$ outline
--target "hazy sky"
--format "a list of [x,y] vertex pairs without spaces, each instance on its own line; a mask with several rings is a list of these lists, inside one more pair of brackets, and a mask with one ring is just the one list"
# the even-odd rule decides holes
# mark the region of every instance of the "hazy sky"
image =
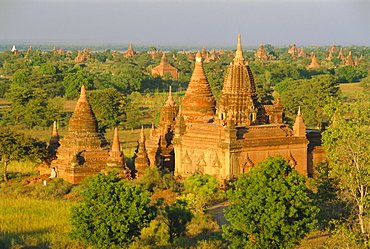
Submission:
[[90,43],[126,43],[131,42],[138,45],[232,45],[236,43],[237,34],[241,33],[243,45],[252,45],[261,43],[276,45],[289,45],[293,43],[300,45],[330,45],[334,43],[341,45],[370,45],[370,0],[213,0],[35,0],[0,0],[0,41],[4,42],[17,40],[32,41],[48,41],[52,42],[75,41]]

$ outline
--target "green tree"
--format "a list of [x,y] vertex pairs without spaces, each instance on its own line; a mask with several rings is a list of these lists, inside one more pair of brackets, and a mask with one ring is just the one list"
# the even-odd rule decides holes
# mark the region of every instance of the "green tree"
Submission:
[[340,187],[355,204],[357,208],[357,216],[358,226],[365,241],[367,241],[369,230],[366,224],[367,214],[369,211],[370,172],[370,131],[369,133],[370,119],[369,115],[370,109],[370,103],[366,97],[363,97],[354,103],[348,104],[341,103],[338,101],[327,107],[327,112],[330,118],[333,122],[323,134],[323,144],[326,150],[329,162],[332,169],[332,173],[340,183]]
[[63,85],[65,89],[65,96],[68,98],[75,98],[79,96],[79,92],[82,85],[83,85],[87,88],[85,89],[90,89],[93,87],[92,78],[87,72],[80,68],[78,68],[70,71],[63,81]]
[[0,127],[0,154],[1,160],[3,164],[3,177],[4,181],[7,181],[7,170],[8,166],[11,161],[19,161],[26,160],[37,161],[47,156],[46,144],[33,138],[23,135],[25,134],[17,133]]
[[11,103],[11,109],[7,116],[8,120],[14,124],[22,124],[30,128],[37,126],[44,127],[48,127],[56,120],[60,120],[62,116],[61,114],[62,106],[62,101],[58,98],[51,99],[47,97],[47,93],[41,89],[36,88],[16,87],[12,87],[6,95],[6,97]]
[[172,246],[174,243],[174,239],[181,236],[185,234],[186,230],[186,226],[191,220],[193,216],[191,212],[187,207],[186,203],[180,200],[176,201],[170,205],[166,205],[161,213],[162,219],[162,221],[168,226],[169,241]]
[[89,91],[88,94],[88,98],[91,105],[94,113],[99,123],[100,132],[105,132],[109,128],[113,128],[119,125],[123,114],[122,105],[123,99],[123,95],[115,89],[110,88],[110,89],[99,90]]
[[331,100],[339,98],[340,89],[336,86],[338,85],[336,77],[329,75],[318,75],[311,78],[312,79],[292,80],[286,80],[281,82],[278,86],[278,90],[282,91],[280,94],[283,104],[285,107],[285,112],[287,116],[292,118],[295,116],[299,106],[301,106],[305,122],[308,125],[313,125],[320,126],[324,115],[324,108]]
[[214,178],[214,177],[207,174],[198,174],[196,173],[186,178],[184,182],[184,194],[193,194],[196,196],[197,200],[197,205],[195,208],[197,211],[202,212],[204,211],[209,201],[210,200],[215,197],[215,195],[218,189],[218,180]]
[[259,164],[259,167],[252,168],[248,173],[240,175],[238,180],[232,185],[235,187],[227,192],[229,198],[230,206],[226,213],[226,218],[232,224],[229,226],[223,225],[224,237],[233,242],[233,248],[294,248],[308,232],[314,228],[316,221],[315,216],[319,210],[313,205],[309,195],[309,190],[305,184],[306,177],[300,174],[295,170],[280,156],[276,158],[269,157],[264,161]]
[[102,173],[94,176],[92,181],[88,183],[88,188],[81,193],[83,197],[83,203],[79,206],[73,207],[71,211],[71,221],[73,228],[70,235],[73,239],[77,239],[82,241],[87,245],[96,248],[111,248],[115,246],[122,248],[127,248],[130,243],[139,235],[142,228],[147,227],[156,214],[156,208],[150,205],[150,193],[142,190],[139,185],[134,186],[122,180],[116,176],[116,172],[109,172],[106,175]]

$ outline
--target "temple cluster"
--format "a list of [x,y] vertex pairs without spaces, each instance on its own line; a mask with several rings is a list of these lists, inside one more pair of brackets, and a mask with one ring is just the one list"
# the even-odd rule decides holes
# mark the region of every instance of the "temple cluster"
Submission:
[[[322,148],[320,131],[307,130],[299,109],[293,128],[283,123],[283,106],[278,98],[274,103],[260,103],[257,97],[256,88],[252,72],[242,53],[241,39],[239,34],[236,53],[226,72],[221,97],[216,101],[203,68],[203,60],[218,60],[215,56],[211,58],[199,52],[195,55],[195,66],[187,89],[180,106],[176,106],[170,89],[168,98],[161,112],[159,125],[156,129],[153,125],[149,137],[145,137],[144,130],[141,131],[133,170],[127,168],[119,143],[117,129],[115,131],[111,149],[97,130],[97,122],[87,98],[84,86],[81,90],[81,94],[69,123],[68,134],[60,140],[55,127],[49,149],[56,154],[49,166],[40,170],[45,173],[55,167],[58,176],[72,183],[78,183],[86,176],[111,169],[117,169],[125,177],[140,177],[148,167],[160,166],[168,169],[181,178],[197,173],[210,174],[225,183],[234,179],[270,156],[282,155],[290,165],[304,175],[312,176],[314,162],[324,161],[325,154]],[[172,77],[177,77],[177,69],[171,67],[167,62],[167,57],[163,55],[161,64],[153,69],[153,73],[163,76],[165,70],[170,68]],[[262,60],[268,59],[262,44],[255,56]],[[293,54],[299,52],[297,48],[292,47],[288,52]],[[129,50],[133,54],[132,45]]]

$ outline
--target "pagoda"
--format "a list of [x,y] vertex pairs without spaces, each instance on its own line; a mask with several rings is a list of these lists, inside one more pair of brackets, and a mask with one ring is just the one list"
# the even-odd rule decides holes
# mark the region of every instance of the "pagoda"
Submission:
[[317,57],[316,57],[315,53],[312,52],[311,59],[311,64],[307,66],[307,69],[319,68],[320,66],[317,61]]
[[132,44],[131,42],[128,49],[123,55],[123,57],[132,57],[136,55],[137,53],[137,52],[133,50]]
[[329,53],[328,57],[325,58],[326,60],[331,61],[333,58],[332,52],[330,50]]
[[239,34],[236,54],[233,60],[228,67],[225,77],[222,94],[218,108],[218,118],[221,120],[226,120],[226,117],[230,118],[235,121],[235,125],[249,125],[258,122],[257,117],[257,112],[258,104],[255,84],[251,69],[246,63],[243,55],[240,36]]
[[166,56],[164,52],[160,63],[160,64],[152,69],[152,75],[155,76],[157,75],[163,77],[167,73],[174,79],[178,80],[178,69],[174,67],[169,64]]
[[288,53],[292,55],[292,56],[296,56],[294,55],[300,51],[298,50],[295,43],[293,43],[291,48],[289,50],[288,48]]
[[303,58],[307,57],[307,54],[305,53],[303,49],[299,49],[298,57],[305,57]]
[[65,180],[74,184],[79,183],[86,177],[97,173],[115,169],[123,176],[128,177],[131,171],[126,166],[123,154],[119,146],[118,131],[115,130],[112,149],[109,149],[108,144],[102,135],[98,131],[98,124],[86,95],[86,89],[82,85],[81,92],[74,111],[69,121],[68,131],[64,138],[59,140],[59,146],[56,151],[56,159],[51,162],[51,168],[55,168],[58,176]]
[[343,53],[343,49],[341,47],[338,54],[338,57],[337,58],[341,60],[345,58]]
[[356,66],[355,63],[355,62],[352,55],[352,51],[349,51],[349,52],[346,58],[345,65]]
[[198,52],[196,56],[195,64],[193,73],[190,80],[186,93],[182,101],[182,114],[187,122],[196,123],[208,123],[213,119],[216,112],[216,102],[207,79],[203,68],[201,52]]
[[329,52],[334,53],[334,52],[338,52],[338,50],[335,44],[332,44],[332,46],[329,51]]
[[269,57],[267,52],[264,48],[262,43],[261,43],[259,48],[254,55],[257,59],[264,61],[267,61]]

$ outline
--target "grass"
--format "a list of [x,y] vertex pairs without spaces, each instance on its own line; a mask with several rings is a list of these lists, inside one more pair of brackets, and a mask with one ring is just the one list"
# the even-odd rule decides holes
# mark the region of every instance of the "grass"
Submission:
[[363,92],[363,88],[359,85],[361,83],[342,83],[344,84],[339,84],[339,87],[342,93],[342,98],[344,101],[348,101],[350,102],[358,99],[358,95],[362,93]]
[[22,248],[25,246],[39,248],[81,248],[78,243],[70,240],[67,235],[71,228],[69,221],[69,209],[77,203],[65,200],[45,200],[27,197],[22,197],[14,198],[14,196],[8,197],[1,194],[0,211],[0,248]]

